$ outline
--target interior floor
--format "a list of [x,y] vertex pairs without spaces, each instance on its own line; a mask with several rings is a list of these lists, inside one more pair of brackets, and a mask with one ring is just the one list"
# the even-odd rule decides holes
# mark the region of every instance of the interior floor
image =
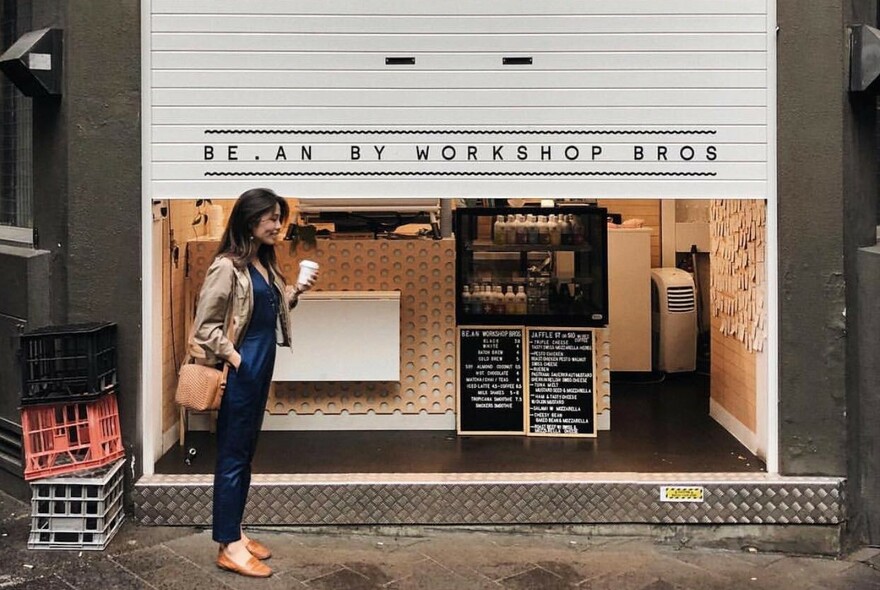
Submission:
[[[612,431],[599,431],[597,438],[554,438],[515,436],[459,436],[453,431],[335,431],[313,432],[268,431],[261,433],[252,472],[269,474],[380,473],[618,472],[763,472],[766,466],[709,416],[709,378],[701,374],[672,374],[664,376],[620,373],[612,376]],[[214,434],[207,432],[189,432],[186,447],[174,446],[156,464],[156,474],[212,473],[216,455]],[[189,446],[197,450],[189,465],[185,461]]]

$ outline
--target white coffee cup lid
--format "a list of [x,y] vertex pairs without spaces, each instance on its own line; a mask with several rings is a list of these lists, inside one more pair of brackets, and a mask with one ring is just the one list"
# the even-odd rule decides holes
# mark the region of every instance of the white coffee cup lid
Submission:
[[305,267],[313,269],[318,269],[320,265],[316,262],[309,260],[303,260],[299,263],[301,267]]

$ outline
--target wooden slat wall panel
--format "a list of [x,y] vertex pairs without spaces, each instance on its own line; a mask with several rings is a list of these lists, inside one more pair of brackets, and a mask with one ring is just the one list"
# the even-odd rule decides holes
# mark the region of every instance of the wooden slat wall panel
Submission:
[[766,340],[766,310],[764,301],[766,229],[766,204],[762,201],[730,201],[714,200],[710,210],[710,234],[711,246],[710,259],[711,277],[710,296],[712,317],[711,360],[712,374],[711,397],[752,432],[756,431],[757,384],[756,379],[756,352],[762,351]]
[[[178,368],[184,357],[188,326],[185,314],[185,251],[186,241],[204,234],[206,230],[204,226],[192,226],[196,211],[193,201],[175,201],[170,204],[168,217],[163,222],[163,258],[162,262],[163,302],[163,375],[162,379],[163,391],[162,432],[168,431],[178,419],[177,407],[174,401]],[[176,266],[173,261],[170,240],[172,235],[179,248],[179,253]]]

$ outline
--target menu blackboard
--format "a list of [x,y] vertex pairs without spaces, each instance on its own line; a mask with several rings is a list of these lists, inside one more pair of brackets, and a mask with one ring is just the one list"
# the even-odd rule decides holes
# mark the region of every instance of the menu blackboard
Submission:
[[459,432],[484,433],[525,433],[523,386],[523,329],[487,328],[462,328],[459,332],[459,410]]
[[592,331],[558,330],[528,330],[528,350],[529,434],[594,436],[596,432],[595,423]]

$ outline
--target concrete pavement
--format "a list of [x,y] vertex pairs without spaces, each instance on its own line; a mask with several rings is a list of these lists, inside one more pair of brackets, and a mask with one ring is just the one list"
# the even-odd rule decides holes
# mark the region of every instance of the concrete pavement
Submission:
[[553,529],[537,533],[421,527],[385,529],[250,529],[251,535],[269,545],[276,555],[268,562],[277,572],[269,580],[252,580],[219,570],[214,564],[216,545],[211,542],[209,531],[190,528],[140,527],[128,521],[105,552],[29,551],[26,546],[30,523],[27,505],[0,493],[0,589],[105,590],[120,588],[172,588],[176,590],[226,588],[354,590],[379,588],[396,589],[443,589],[548,590],[578,588],[586,590],[767,589],[813,589],[880,590],[880,549],[865,548],[841,559],[748,551],[728,551],[693,548],[655,538],[584,535]]

